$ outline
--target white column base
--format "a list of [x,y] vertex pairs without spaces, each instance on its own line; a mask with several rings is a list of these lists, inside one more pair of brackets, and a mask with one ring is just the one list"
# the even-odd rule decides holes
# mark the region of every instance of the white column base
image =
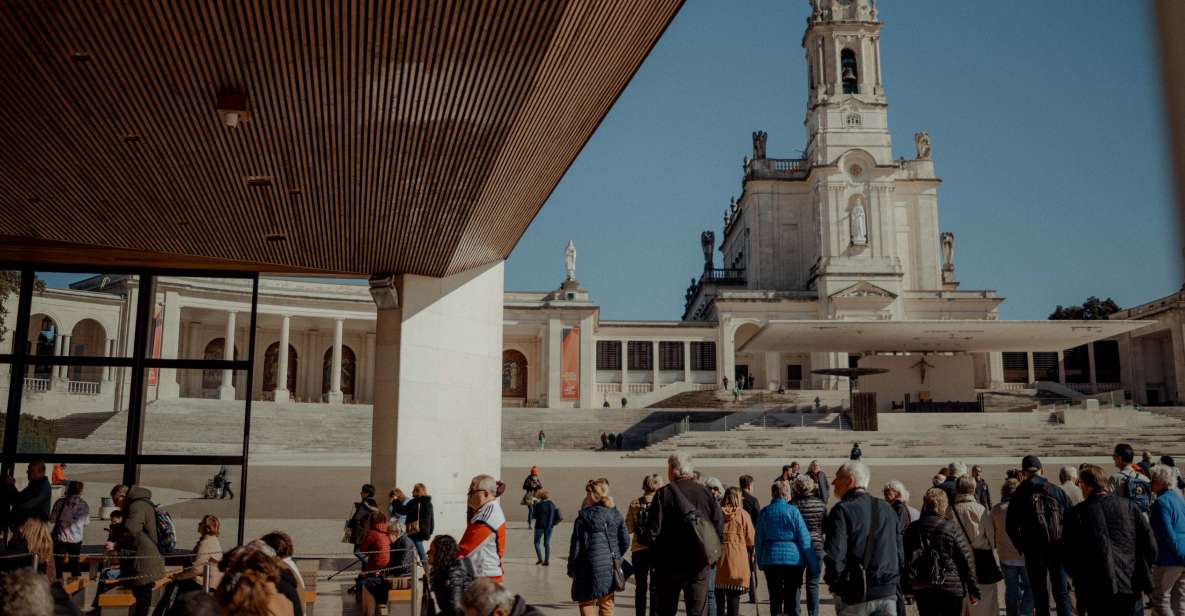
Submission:
[[285,389],[276,389],[273,393],[273,397],[274,401],[279,402],[290,402],[290,392]]
[[344,400],[343,394],[340,391],[336,392],[331,391],[326,394],[326,402],[330,404],[342,404]]
[[236,399],[236,394],[234,386],[220,386],[218,400],[228,400],[232,401]]

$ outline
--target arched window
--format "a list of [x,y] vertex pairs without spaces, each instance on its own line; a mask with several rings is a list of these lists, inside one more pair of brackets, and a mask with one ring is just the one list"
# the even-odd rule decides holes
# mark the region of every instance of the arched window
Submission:
[[[224,360],[225,340],[221,337],[211,340],[206,346],[203,355],[203,359],[210,360]],[[222,380],[223,370],[213,369],[211,370],[203,370],[202,375],[202,388],[207,390],[212,389],[218,389],[222,384]],[[234,349],[235,358],[238,355],[237,345]]]
[[502,398],[525,398],[527,394],[527,361],[524,355],[516,350],[504,350],[502,358]]
[[850,49],[845,48],[841,52],[841,77],[843,92],[845,94],[859,94],[858,86],[859,76],[857,63],[855,53]]
[[[55,346],[59,334],[57,325],[53,319],[46,315],[34,315],[30,318],[28,335],[29,347],[29,353],[38,356],[51,356],[55,354]],[[30,367],[33,378],[50,379],[56,367],[49,365],[36,365]]]

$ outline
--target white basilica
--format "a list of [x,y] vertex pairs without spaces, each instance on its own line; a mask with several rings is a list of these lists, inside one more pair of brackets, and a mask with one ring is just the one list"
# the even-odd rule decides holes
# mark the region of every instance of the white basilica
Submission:
[[[996,315],[1002,300],[993,290],[960,290],[954,271],[954,237],[938,224],[938,179],[927,133],[914,134],[915,157],[894,159],[879,44],[881,25],[872,0],[814,0],[802,42],[808,72],[804,159],[767,157],[767,134],[754,132],[752,156],[745,159],[740,197],[728,205],[719,244],[721,267],[715,267],[716,233],[703,233],[704,269],[687,290],[684,314],[676,321],[603,321],[590,295],[575,278],[575,247],[565,250],[566,277],[556,291],[504,292],[502,397],[504,405],[561,408],[642,407],[684,392],[729,389],[738,382],[760,389],[830,390],[847,388],[847,378],[813,372],[859,366],[885,372],[860,378],[860,389],[877,393],[877,406],[886,411],[913,403],[970,404],[983,390],[1031,387],[1036,381],[1063,382],[1089,392],[1126,387],[1140,400],[1151,387],[1106,362],[1096,360],[1095,341],[1116,340],[1146,324],[1138,321],[999,321]],[[260,280],[254,389],[246,392],[246,375],[211,370],[180,374],[163,368],[149,377],[149,400],[183,397],[330,403],[371,403],[374,395],[375,305],[366,287],[266,278]],[[154,351],[158,357],[244,359],[249,324],[250,284],[240,280],[165,278],[158,283]],[[134,281],[98,276],[36,296],[27,341],[34,353],[107,355],[127,351],[136,290]],[[61,369],[34,372],[25,380],[26,395],[61,398],[50,406],[63,412],[119,403],[128,378],[118,370]],[[1150,370],[1139,372],[1138,379],[1185,382]],[[1079,367],[1068,366],[1074,348],[1084,349]],[[1180,385],[1159,399],[1180,399]]]

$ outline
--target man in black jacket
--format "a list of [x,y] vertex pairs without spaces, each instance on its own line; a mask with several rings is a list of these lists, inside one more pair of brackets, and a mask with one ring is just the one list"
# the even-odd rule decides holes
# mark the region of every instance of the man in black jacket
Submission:
[[709,573],[714,563],[705,562],[698,540],[686,519],[687,505],[702,518],[711,522],[720,536],[723,531],[723,513],[712,493],[694,480],[692,467],[686,454],[676,453],[668,458],[668,484],[657,491],[651,504],[646,527],[638,529],[638,541],[650,548],[653,568],[654,602],[657,616],[674,616],[678,609],[679,593],[683,592],[687,616],[705,616],[708,612],[707,598]]
[[[889,504],[870,495],[867,490],[871,477],[867,464],[852,460],[840,467],[832,482],[838,502],[830,511],[825,521],[824,580],[834,596],[837,616],[868,616],[882,612],[890,614],[896,612],[896,597],[901,574],[905,567],[902,536],[898,529],[898,517]],[[851,596],[849,579],[863,566],[866,592],[860,597]]]
[[45,463],[41,461],[33,461],[28,464],[26,474],[28,482],[25,488],[18,491],[15,486],[15,480],[11,477],[4,477],[0,501],[12,509],[7,518],[13,530],[19,529],[28,518],[36,518],[48,521],[50,514],[52,489],[45,470]]
[[1107,489],[1108,479],[1102,467],[1090,465],[1080,471],[1079,481],[1085,500],[1070,511],[1065,520],[1064,544],[1066,569],[1075,582],[1079,608],[1088,614],[1126,615],[1135,614],[1142,593],[1152,591],[1151,572],[1157,549],[1149,524],[1133,501],[1113,495]]
[[1048,614],[1050,599],[1048,588],[1052,586],[1054,602],[1058,616],[1071,616],[1066,576],[1059,553],[1064,542],[1052,545],[1047,542],[1043,535],[1041,520],[1034,503],[1039,498],[1053,504],[1054,514],[1062,519],[1070,509],[1070,500],[1062,489],[1044,477],[1040,459],[1034,455],[1027,455],[1022,460],[1021,483],[1011,496],[1005,522],[1006,530],[1015,547],[1023,554],[1037,614]]

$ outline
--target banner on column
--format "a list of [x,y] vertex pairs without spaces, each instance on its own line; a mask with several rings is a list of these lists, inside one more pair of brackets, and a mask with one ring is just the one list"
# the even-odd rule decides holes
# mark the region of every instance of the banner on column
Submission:
[[579,400],[580,394],[580,327],[565,328],[562,335],[560,375],[561,383],[561,400]]

